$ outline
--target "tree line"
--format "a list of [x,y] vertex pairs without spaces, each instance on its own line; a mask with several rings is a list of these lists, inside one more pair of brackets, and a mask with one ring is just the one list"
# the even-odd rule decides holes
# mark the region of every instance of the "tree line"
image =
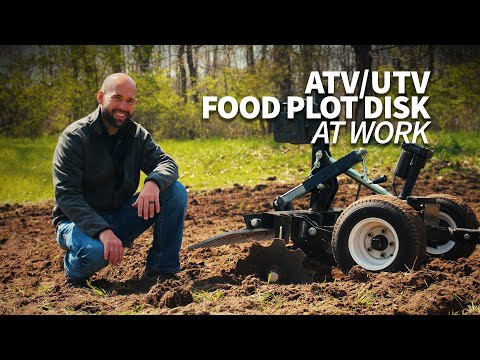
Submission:
[[[57,134],[69,124],[93,111],[97,105],[95,95],[106,75],[115,72],[126,72],[134,78],[138,86],[138,102],[134,117],[150,131],[162,137],[192,138],[214,136],[235,136],[270,133],[271,123],[262,119],[247,120],[238,116],[230,121],[215,116],[206,121],[202,119],[202,96],[213,95],[220,97],[228,95],[240,99],[246,96],[274,96],[281,99],[291,95],[303,95],[306,83],[311,71],[333,70],[338,71],[389,70],[432,71],[427,93],[430,97],[428,107],[432,122],[431,128],[439,130],[480,130],[480,46],[428,45],[165,45],[69,45],[57,46],[38,45],[34,46],[0,46],[0,134],[13,137],[24,136],[35,137],[47,134]],[[362,119],[362,105],[355,108],[355,118]]]

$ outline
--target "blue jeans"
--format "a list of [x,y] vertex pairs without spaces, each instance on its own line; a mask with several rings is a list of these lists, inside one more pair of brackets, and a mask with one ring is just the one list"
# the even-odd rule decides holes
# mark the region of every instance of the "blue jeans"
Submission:
[[[155,217],[144,221],[143,217],[138,217],[137,208],[131,206],[139,195],[137,194],[127,201],[118,209],[105,214],[100,214],[109,224],[116,235],[122,242],[123,246],[129,247],[134,240],[154,224],[153,239],[152,244],[147,254],[146,269],[160,273],[174,273],[180,271],[180,261],[179,254],[181,246],[188,193],[185,188],[180,182],[176,181],[159,194],[161,209]],[[62,221],[57,228],[57,242],[65,251],[64,264],[67,275],[74,280],[85,280],[109,264],[104,258],[104,246],[100,240],[88,236],[84,233],[71,221]]]

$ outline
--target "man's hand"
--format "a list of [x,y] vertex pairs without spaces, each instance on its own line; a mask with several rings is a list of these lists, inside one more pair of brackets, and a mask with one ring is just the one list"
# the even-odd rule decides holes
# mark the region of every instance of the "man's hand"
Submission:
[[143,217],[145,221],[149,218],[154,218],[155,214],[160,212],[159,191],[158,185],[152,181],[146,181],[144,186],[139,195],[137,199],[131,206],[138,208],[138,216]]
[[100,241],[104,244],[104,259],[109,261],[109,265],[115,265],[121,262],[123,258],[123,246],[121,241],[114,233],[110,228],[101,232],[99,236]]

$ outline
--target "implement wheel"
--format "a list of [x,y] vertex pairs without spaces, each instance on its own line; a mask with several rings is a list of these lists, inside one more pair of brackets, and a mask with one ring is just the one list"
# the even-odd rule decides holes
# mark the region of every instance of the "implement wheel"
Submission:
[[346,273],[353,265],[359,265],[367,270],[374,271],[401,271],[417,269],[424,263],[426,252],[426,240],[425,229],[422,219],[413,208],[405,202],[394,197],[379,195],[373,195],[359,200],[353,203],[342,212],[334,226],[332,241],[333,254],[338,266]]
[[[457,227],[470,229],[479,227],[479,223],[473,210],[459,197],[447,194],[432,194],[427,197],[435,198],[440,206],[439,213],[439,226],[444,227],[457,228]],[[431,256],[454,260],[460,257],[467,257],[471,255],[476,248],[476,244],[470,240],[462,240],[457,242],[450,240],[442,244],[438,244],[436,248],[427,244],[427,253]]]

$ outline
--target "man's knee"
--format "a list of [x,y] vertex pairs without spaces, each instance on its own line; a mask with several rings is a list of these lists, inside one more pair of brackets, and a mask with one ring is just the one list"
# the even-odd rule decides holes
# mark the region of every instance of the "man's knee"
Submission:
[[173,182],[167,189],[160,193],[160,201],[174,202],[179,206],[186,207],[187,202],[188,198],[188,193],[184,185],[178,181]]
[[89,273],[94,273],[107,266],[108,262],[104,258],[104,248],[102,243],[98,240],[95,240],[82,245],[76,252],[77,265],[82,272]]

